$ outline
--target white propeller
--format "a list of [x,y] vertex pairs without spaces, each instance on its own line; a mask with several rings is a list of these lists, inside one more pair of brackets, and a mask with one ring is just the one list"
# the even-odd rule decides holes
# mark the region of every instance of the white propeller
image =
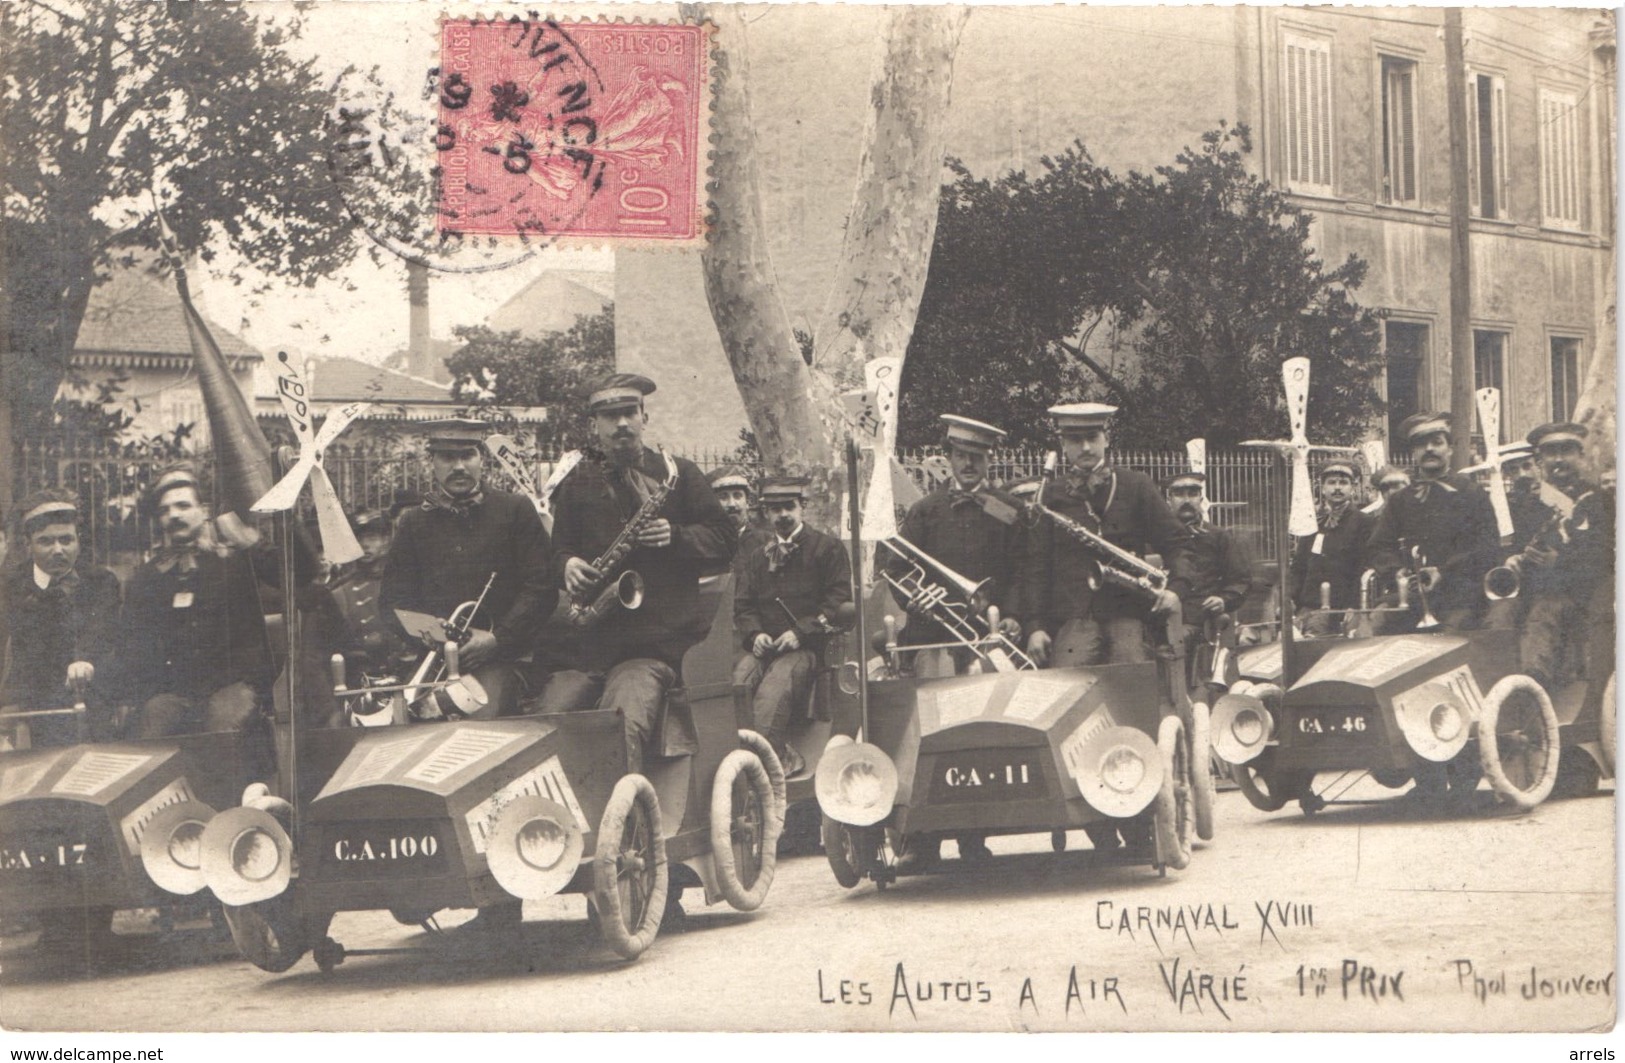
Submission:
[[550,511],[547,499],[538,495],[534,488],[534,477],[526,467],[520,451],[510,438],[501,434],[493,434],[486,437],[484,444],[486,449],[518,489],[531,500],[539,515],[547,515]]
[[1288,530],[1294,536],[1313,535],[1318,529],[1310,480],[1308,460],[1311,451],[1327,453],[1356,454],[1356,448],[1310,444],[1307,438],[1307,406],[1310,378],[1310,358],[1300,356],[1285,361],[1282,366],[1283,381],[1288,408],[1291,438],[1286,441],[1243,441],[1243,446],[1265,446],[1286,450],[1292,469],[1291,494]]
[[1198,438],[1187,441],[1186,446],[1188,466],[1191,472],[1203,476],[1200,499],[1198,505],[1202,521],[1208,521],[1211,503],[1208,496],[1205,482],[1206,468],[1206,448],[1205,439]]
[[294,506],[306,480],[310,479],[324,555],[332,563],[341,564],[361,558],[362,552],[331,482],[323,467],[324,452],[353,420],[371,407],[371,403],[350,403],[330,411],[320,431],[313,433],[309,392],[288,354],[279,351],[278,397],[299,441],[299,455],[293,467],[252,506],[255,513],[271,513],[289,510]]
[[1490,479],[1489,494],[1497,525],[1498,534],[1503,543],[1509,542],[1514,530],[1507,498],[1501,459],[1503,448],[1500,442],[1500,394],[1498,388],[1487,387],[1476,390],[1475,395],[1480,428],[1484,439],[1487,469]]

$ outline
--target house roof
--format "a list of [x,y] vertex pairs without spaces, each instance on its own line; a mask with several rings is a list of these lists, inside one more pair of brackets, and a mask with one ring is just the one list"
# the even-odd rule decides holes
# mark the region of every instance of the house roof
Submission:
[[613,305],[614,274],[580,271],[547,271],[538,276],[490,315],[488,325],[496,331],[516,330],[529,337],[535,338],[553,332],[568,331],[582,315],[594,315]]
[[[345,357],[304,360],[302,368],[312,399],[320,412],[333,405],[352,402],[369,402],[377,404],[364,419],[418,421],[446,417],[468,405],[453,398],[450,386],[385,367]],[[262,417],[280,417],[282,413],[277,394],[275,366],[267,364],[258,367],[255,380],[256,414]],[[508,413],[523,422],[540,422],[546,419],[545,407],[509,409]]]
[[[74,363],[86,366],[164,367],[191,364],[192,349],[179,296],[173,284],[145,272],[141,267],[120,268],[91,292],[74,347]],[[227,360],[257,362],[264,359],[260,352],[201,312],[201,316]]]

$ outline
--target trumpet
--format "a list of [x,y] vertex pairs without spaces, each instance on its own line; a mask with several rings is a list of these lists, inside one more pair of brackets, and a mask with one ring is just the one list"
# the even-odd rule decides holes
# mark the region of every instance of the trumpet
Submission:
[[1427,566],[1419,545],[1411,545],[1409,551],[1413,568],[1409,571],[1401,571],[1395,576],[1400,585],[1401,601],[1403,605],[1406,585],[1414,581],[1422,610],[1422,615],[1415,626],[1417,631],[1434,630],[1441,626],[1441,621],[1432,613],[1422,572]]
[[1483,578],[1483,592],[1487,600],[1496,601],[1518,598],[1521,591],[1521,574],[1519,568],[1512,565],[1503,565],[1489,569]]
[[[898,578],[881,568],[880,574],[895,591],[945,629],[956,643],[969,650],[994,671],[1003,672],[1034,669],[1037,665],[1016,644],[992,624],[984,634],[984,624],[971,604],[989,581],[975,582],[949,568],[904,537],[895,534],[882,542],[910,567]],[[962,602],[949,598],[955,594],[963,598]],[[932,578],[932,572],[949,586]]]
[[1029,503],[1033,511],[1050,519],[1058,529],[1083,546],[1094,556],[1094,564],[1103,582],[1138,591],[1154,597],[1167,588],[1168,573],[1121,548],[1075,521],[1038,502]]
[[[427,652],[403,690],[405,703],[411,707],[424,695],[436,687],[447,671],[448,659],[443,650],[435,649]],[[472,629],[473,622],[498,574],[493,570],[477,599],[459,604],[446,622],[447,645],[457,646]]]

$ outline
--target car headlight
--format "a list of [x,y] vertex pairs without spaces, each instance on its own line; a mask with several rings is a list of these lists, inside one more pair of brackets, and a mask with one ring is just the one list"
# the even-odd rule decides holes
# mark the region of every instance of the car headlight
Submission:
[[1273,733],[1273,718],[1262,699],[1252,693],[1232,691],[1218,698],[1212,707],[1210,724],[1211,750],[1225,763],[1237,765],[1248,763],[1262,753]]
[[1440,763],[1450,760],[1463,749],[1471,735],[1472,712],[1457,690],[1441,681],[1434,680],[1395,696],[1393,700],[1394,717],[1408,745],[1425,760]]
[[838,822],[853,826],[869,826],[889,816],[895,802],[899,785],[896,767],[880,747],[864,742],[836,743],[832,738],[819,762],[815,776],[815,790],[821,810]]
[[205,884],[202,868],[202,836],[206,825],[216,814],[212,807],[197,801],[187,800],[165,807],[145,823],[141,838],[140,857],[147,875],[160,889],[180,895],[190,895],[202,889]]
[[1125,726],[1109,726],[1090,738],[1069,762],[1072,774],[1081,794],[1093,809],[1113,817],[1132,816],[1144,810],[1156,796],[1164,778],[1164,766],[1154,741],[1141,731]]
[[203,830],[199,839],[200,866],[205,883],[223,903],[239,906],[255,903],[280,895],[288,886],[292,875],[292,842],[283,826],[271,813],[257,808],[239,807],[216,814]]
[[535,794],[526,794],[505,805],[493,821],[487,841],[487,861],[494,878],[510,894],[525,900],[538,900],[555,894],[574,877],[584,850],[583,832],[569,808]]

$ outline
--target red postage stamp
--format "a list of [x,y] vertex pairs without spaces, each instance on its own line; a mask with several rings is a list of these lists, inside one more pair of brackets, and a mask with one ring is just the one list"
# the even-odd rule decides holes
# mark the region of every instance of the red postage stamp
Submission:
[[532,238],[677,245],[704,241],[709,96],[709,25],[561,22],[529,15],[494,19],[445,19],[441,25],[441,62],[437,92],[439,106],[437,211],[440,231],[470,234],[515,234]]

